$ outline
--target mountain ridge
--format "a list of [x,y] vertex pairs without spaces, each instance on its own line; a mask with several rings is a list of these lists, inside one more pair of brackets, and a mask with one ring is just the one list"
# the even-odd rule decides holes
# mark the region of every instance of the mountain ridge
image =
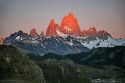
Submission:
[[27,53],[32,53],[37,54],[37,53],[41,55],[41,56],[47,53],[54,53],[63,55],[68,54],[72,54],[82,52],[87,52],[94,48],[103,47],[107,47],[124,46],[125,44],[125,39],[119,39],[117,40],[112,38],[112,36],[107,32],[103,30],[99,31],[94,27],[90,28],[87,30],[85,30],[81,31],[79,26],[77,20],[72,13],[69,13],[68,15],[64,17],[60,25],[59,27],[59,25],[55,23],[54,19],[51,20],[49,24],[45,34],[44,33],[42,30],[40,35],[37,33],[35,28],[31,29],[30,34],[24,32],[20,30],[19,31],[12,34],[8,37],[7,36],[3,42],[3,44],[7,45],[11,45],[18,48],[23,51]]

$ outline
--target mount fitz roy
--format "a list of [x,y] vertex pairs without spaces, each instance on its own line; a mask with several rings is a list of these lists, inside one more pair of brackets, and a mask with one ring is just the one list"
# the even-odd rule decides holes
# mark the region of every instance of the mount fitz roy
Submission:
[[71,54],[83,52],[87,52],[94,48],[101,47],[109,47],[120,46],[124,46],[125,44],[125,39],[116,39],[112,38],[112,36],[107,32],[103,30],[99,31],[97,31],[95,27],[90,28],[87,30],[80,30],[77,19],[76,19],[72,13],[69,13],[68,15],[63,18],[61,24],[59,25],[55,23],[53,19],[50,22],[47,29],[46,33],[45,34],[42,30],[40,35],[37,33],[35,28],[33,28],[30,32],[30,34],[24,32],[20,30],[19,31],[12,34],[4,39],[3,44],[7,45],[11,45],[15,47],[16,47],[22,51],[33,54],[37,55],[41,55],[41,56],[48,53],[53,53],[61,55]]

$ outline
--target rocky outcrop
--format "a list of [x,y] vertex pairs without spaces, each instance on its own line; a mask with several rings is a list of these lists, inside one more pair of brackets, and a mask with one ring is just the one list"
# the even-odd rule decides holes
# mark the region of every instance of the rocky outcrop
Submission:
[[89,28],[88,30],[83,30],[81,35],[85,37],[86,36],[96,36],[97,35],[97,31],[95,27],[91,27],[93,28]]
[[56,30],[56,26],[54,20],[52,19],[48,27],[46,32],[46,36],[55,36],[53,37],[57,36]]
[[91,27],[93,28],[89,28],[88,30],[84,30],[81,32],[81,36],[84,37],[96,37],[100,39],[108,39],[108,37],[112,37],[109,33],[103,30],[99,31],[97,31],[95,27]]
[[45,35],[43,31],[42,31],[40,35],[40,37],[45,37]]
[[38,37],[38,35],[35,28],[33,28],[30,32],[30,36],[34,38]]
[[108,37],[112,37],[111,38],[113,37],[107,32],[103,30],[99,31],[98,30],[97,36],[98,38],[103,39],[108,39]]

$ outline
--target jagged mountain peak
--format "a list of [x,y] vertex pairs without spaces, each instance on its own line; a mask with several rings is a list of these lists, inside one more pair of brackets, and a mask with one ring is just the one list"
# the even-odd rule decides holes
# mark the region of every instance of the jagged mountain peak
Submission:
[[45,35],[43,31],[41,31],[40,37],[45,37]]
[[72,13],[70,13],[62,19],[61,26],[64,33],[69,35],[73,35],[80,36],[81,34],[80,35],[80,31],[81,33],[80,28],[78,24],[77,20]]
[[49,25],[54,25],[55,23],[54,19],[51,20]]
[[71,13],[68,13],[68,17],[73,18],[74,18],[74,17],[73,13],[69,12]]
[[87,29],[89,30],[84,30],[81,32],[81,36],[86,37],[96,37],[102,39],[108,39],[108,37],[112,37],[111,38],[113,37],[107,32],[105,30],[97,31],[96,27],[92,27],[92,28]]
[[46,32],[46,36],[57,36],[56,29],[57,23],[56,25],[53,19],[52,19],[49,24]]
[[34,38],[37,37],[38,37],[38,35],[35,28],[32,28],[30,32],[30,36]]
[[98,35],[97,36],[102,39],[108,39],[108,37],[111,37],[112,38],[111,34],[110,34],[104,30],[100,30],[102,31],[98,31]]

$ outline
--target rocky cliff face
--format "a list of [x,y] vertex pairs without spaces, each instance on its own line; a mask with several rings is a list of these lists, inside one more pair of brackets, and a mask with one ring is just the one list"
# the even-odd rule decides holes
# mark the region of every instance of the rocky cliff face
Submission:
[[[9,81],[7,80],[11,80],[12,83],[14,79],[14,83],[18,82],[19,83],[20,83],[21,80],[21,83],[30,83],[31,80],[32,82],[33,83],[45,83],[45,81],[42,69],[36,64],[32,61],[24,54],[15,48],[11,46],[0,45],[0,80],[4,80],[4,81],[8,83]],[[3,81],[0,81],[1,82]]]
[[81,34],[80,28],[78,24],[77,20],[72,13],[69,13],[68,15],[64,17],[61,23],[61,26],[64,33],[70,35],[80,36]]
[[57,36],[56,30],[56,26],[54,20],[52,18],[51,22],[50,22],[46,32],[46,36]]

